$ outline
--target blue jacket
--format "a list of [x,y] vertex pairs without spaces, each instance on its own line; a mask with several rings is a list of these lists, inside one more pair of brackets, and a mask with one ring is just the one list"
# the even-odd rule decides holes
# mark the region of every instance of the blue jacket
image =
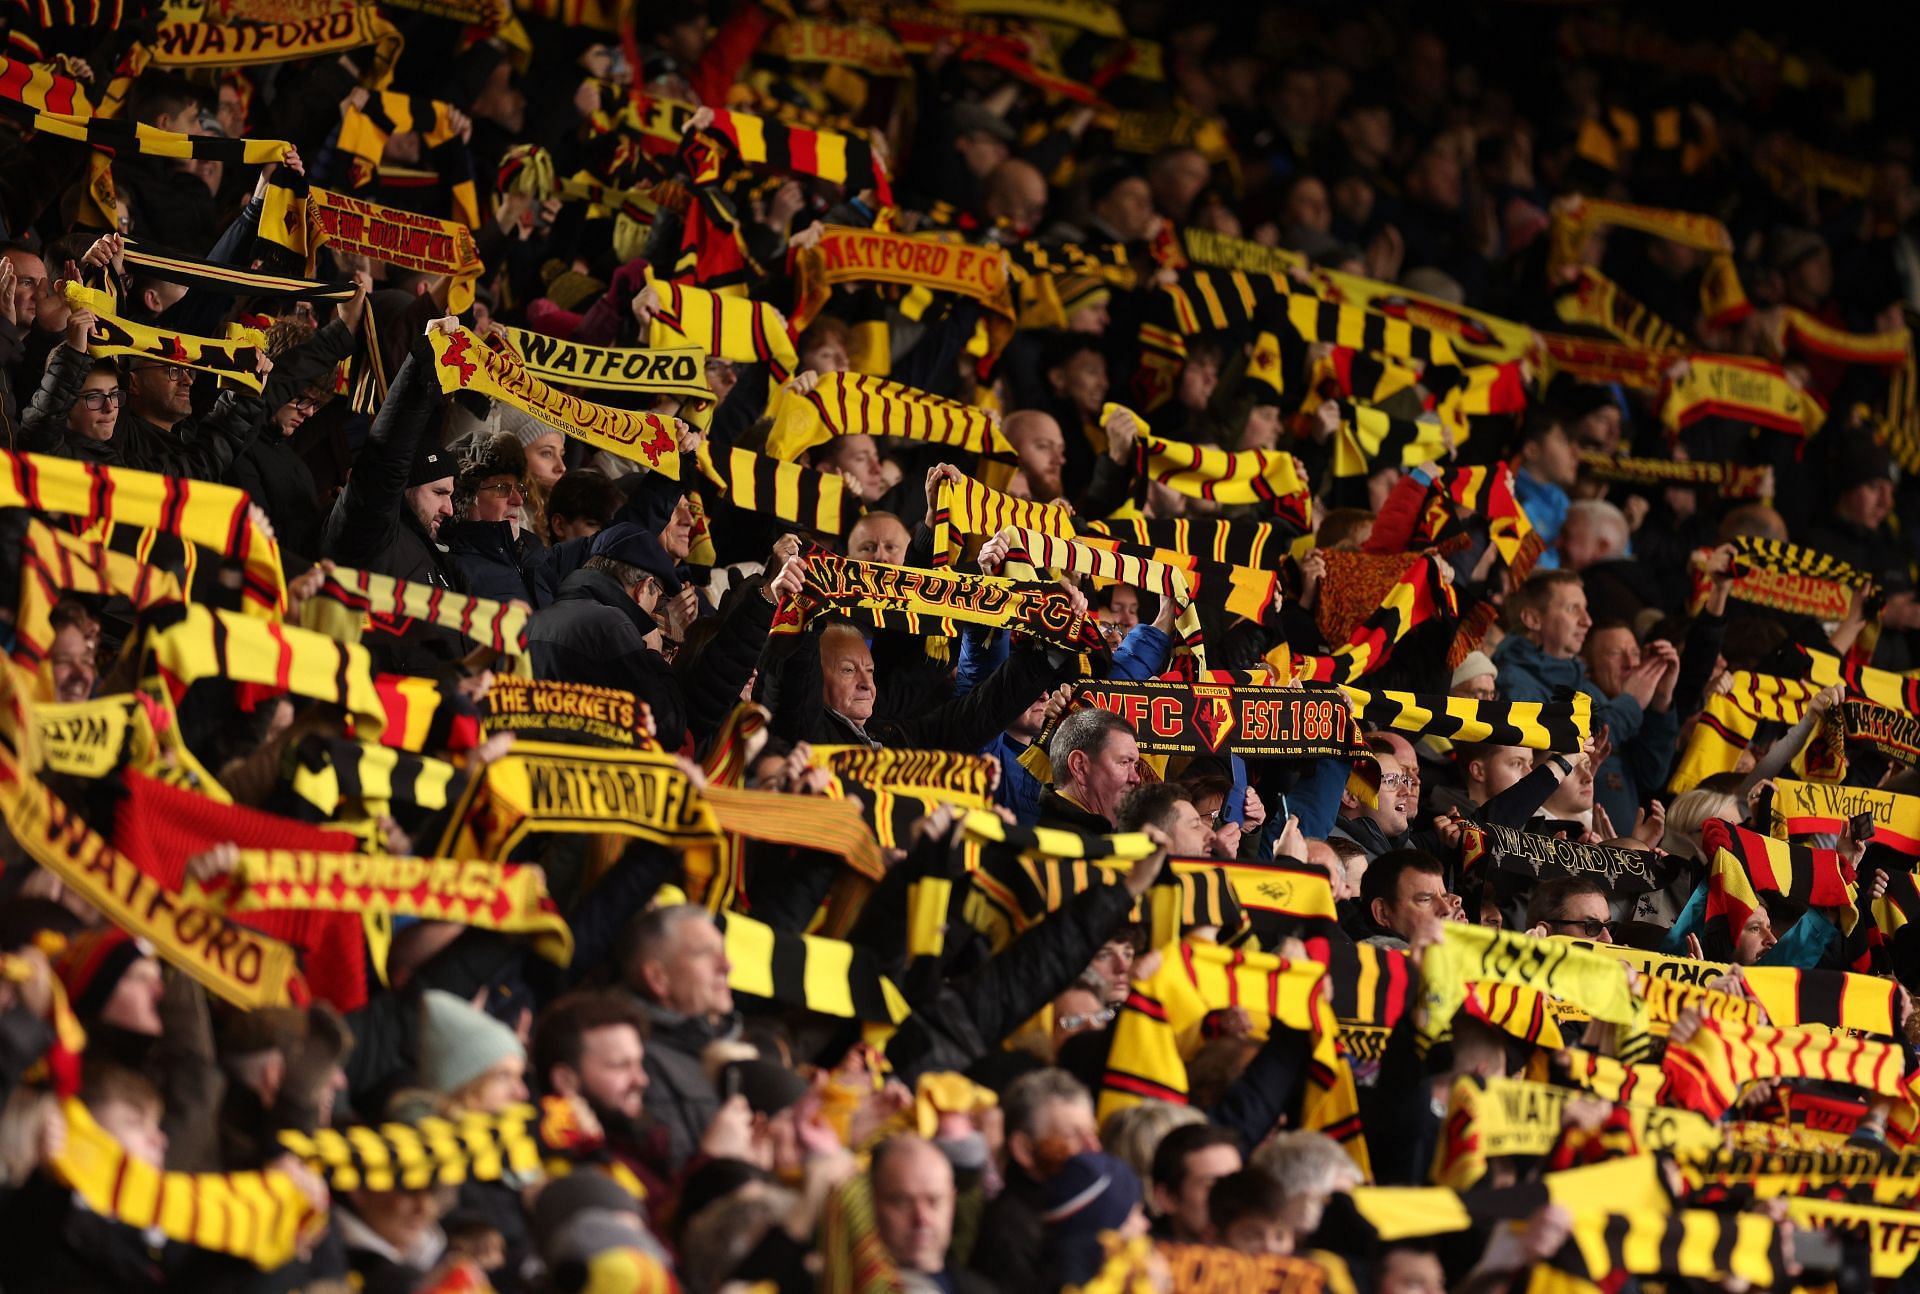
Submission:
[[1533,527],[1540,535],[1545,547],[1535,564],[1536,569],[1558,569],[1559,557],[1555,544],[1570,509],[1570,498],[1562,487],[1535,478],[1523,469],[1516,469],[1514,492]]
[[1584,662],[1577,658],[1552,658],[1530,640],[1514,634],[1504,639],[1494,653],[1500,695],[1508,701],[1545,702],[1559,689],[1579,690],[1593,699],[1593,728],[1609,728],[1614,752],[1595,774],[1595,797],[1618,832],[1631,832],[1642,796],[1663,784],[1673,758],[1679,730],[1679,717],[1670,706],[1667,712],[1644,712],[1637,700],[1628,694],[1609,699],[1587,676]]
[[979,752],[996,757],[1000,763],[1001,775],[993,794],[994,802],[1010,810],[1022,826],[1032,826],[1038,821],[1042,785],[1018,760],[1030,746],[1002,732]]
[[[1792,966],[1802,970],[1834,965],[1843,942],[1841,931],[1819,914],[1810,910],[1778,938],[1774,946],[1760,958],[1758,964],[1765,966]],[[1676,956],[1687,956],[1686,936],[1690,934],[1699,935],[1704,932],[1704,910],[1708,884],[1703,881],[1695,890],[1670,929],[1661,951]],[[1831,949],[1836,958],[1830,962],[1827,955]]]
[[[1113,652],[1112,665],[1106,678],[1116,681],[1142,681],[1156,677],[1165,670],[1171,653],[1170,636],[1150,624],[1142,623],[1131,630]],[[955,674],[954,696],[963,696],[1003,661],[1010,647],[1010,636],[969,625],[961,634],[961,651]]]

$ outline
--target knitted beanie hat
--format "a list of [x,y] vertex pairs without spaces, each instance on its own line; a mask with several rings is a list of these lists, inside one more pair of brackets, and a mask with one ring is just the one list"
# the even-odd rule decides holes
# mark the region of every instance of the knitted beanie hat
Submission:
[[418,1044],[418,1069],[421,1086],[443,1094],[454,1093],[501,1061],[513,1057],[524,1057],[524,1046],[513,1030],[456,995],[431,988],[423,995],[421,1028]]
[[557,429],[517,408],[496,402],[489,415],[488,423],[495,431],[512,433],[523,449],[545,436],[552,434],[560,434]]
[[77,935],[70,940],[59,958],[55,968],[76,1015],[84,1019],[96,1015],[106,1006],[122,976],[139,958],[151,955],[150,947],[116,927],[107,927]]

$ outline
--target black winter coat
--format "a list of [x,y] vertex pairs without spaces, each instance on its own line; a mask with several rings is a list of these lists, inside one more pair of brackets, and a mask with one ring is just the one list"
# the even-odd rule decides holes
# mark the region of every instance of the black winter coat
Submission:
[[403,580],[460,589],[456,567],[427,533],[406,502],[405,493],[416,453],[441,404],[441,392],[427,364],[414,352],[402,364],[354,462],[352,473],[325,526],[321,554],[344,565],[388,575]]
[[667,750],[679,750],[687,731],[687,706],[669,664],[643,640],[656,625],[613,578],[601,571],[581,568],[564,579],[552,605],[531,617],[527,634],[535,677],[578,682],[631,691],[651,707],[659,743]]
[[63,344],[52,350],[39,387],[21,418],[19,449],[191,479],[222,481],[236,458],[250,446],[267,414],[261,401],[238,390],[223,391],[205,414],[190,416],[167,431],[135,415],[129,406],[123,405],[110,441],[101,442],[70,434],[65,420],[79,396],[93,359]]
[[[293,437],[270,425],[235,461],[225,480],[243,490],[267,513],[283,551],[311,560],[319,557],[326,516],[312,472],[293,444]],[[278,358],[262,393],[268,416],[318,382],[353,352],[354,334],[337,318],[316,332],[312,338]]]
[[521,599],[537,610],[550,606],[557,592],[544,546],[530,531],[523,531],[516,541],[509,522],[449,521],[442,524],[438,537],[469,594],[503,602]]
[[1060,652],[1061,664],[1052,663],[1053,650],[1019,646],[971,692],[912,715],[871,718],[862,733],[825,706],[817,636],[809,635],[784,664],[775,717],[775,734],[793,741],[805,740],[817,744],[859,744],[972,751],[985,747],[1041,695],[1078,675],[1077,658]]

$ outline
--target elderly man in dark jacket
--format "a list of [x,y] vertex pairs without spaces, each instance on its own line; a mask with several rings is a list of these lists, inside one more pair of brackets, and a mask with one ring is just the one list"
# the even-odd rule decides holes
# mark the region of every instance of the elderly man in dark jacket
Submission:
[[879,695],[872,650],[863,631],[848,622],[834,622],[806,640],[786,661],[775,701],[776,732],[789,740],[828,744],[979,750],[1015,721],[1041,695],[1078,675],[1078,656],[1057,647],[1017,646],[1000,666],[969,693],[909,716],[875,719]]
[[[717,639],[707,641],[700,657],[706,668],[677,673],[647,639],[659,629],[652,612],[681,588],[675,562],[653,533],[632,522],[621,522],[596,535],[588,561],[562,581],[555,602],[530,620],[528,635],[535,677],[587,683],[630,691],[651,707],[657,741],[668,750],[680,750],[688,731],[689,694],[698,692],[702,714],[724,713],[738,697],[752,673],[753,659],[744,652],[716,650]],[[774,604],[800,592],[803,567],[791,558],[759,595],[739,598],[717,630],[735,644],[764,641]]]

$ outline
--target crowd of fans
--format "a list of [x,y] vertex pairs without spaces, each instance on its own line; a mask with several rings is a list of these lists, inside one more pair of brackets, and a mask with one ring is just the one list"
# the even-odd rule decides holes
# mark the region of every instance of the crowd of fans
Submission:
[[[0,394],[8,446],[0,608],[12,657],[9,777],[35,718],[133,693],[165,737],[92,770],[39,769],[52,800],[176,894],[206,894],[274,847],[430,857],[491,840],[491,861],[535,864],[567,937],[564,965],[514,929],[408,916],[348,924],[357,994],[243,1007],[136,919],[105,910],[10,818],[0,882],[0,1290],[865,1290],[1212,1289],[1225,1279],[1401,1294],[1647,1280],[1752,1288],[1751,1270],[1671,1265],[1681,1246],[1604,1271],[1581,1221],[1627,1203],[1552,1189],[1574,1165],[1656,1155],[1632,1102],[1701,1111],[1678,1087],[1638,1095],[1576,1082],[1559,1049],[1622,1060],[1614,1026],[1541,979],[1528,1021],[1479,992],[1430,1046],[1423,977],[1466,925],[1627,959],[1636,984],[1698,962],[1712,1002],[1755,999],[1747,968],[1786,967],[1881,986],[1896,1075],[1914,1067],[1916,957],[1903,932],[1920,790],[1895,741],[1815,760],[1847,706],[1912,711],[1869,680],[1917,666],[1912,366],[1783,343],[1797,334],[1898,341],[1920,299],[1911,139],[1876,103],[1870,70],[1721,24],[1697,39],[1567,6],[1471,5],[1463,12],[1038,0],[908,9],[825,0],[542,5],[477,23],[464,5],[381,5],[406,42],[204,67],[145,58],[160,24],[306,20],[334,5],[12,6],[0,90]],[[287,626],[352,571],[527,609],[524,641],[491,651],[425,612],[353,615],[360,669],[438,713],[400,757],[454,772],[440,796],[345,784],[328,810],[294,787],[316,748],[353,748],[354,706],[210,663],[156,689],[149,640],[187,599],[239,615],[238,565],[175,535],[30,502],[29,476],[74,459],[127,495],[137,472],[240,488],[285,573]],[[1180,520],[1215,564],[1263,525],[1270,598],[1236,610],[1201,566],[1193,603],[1123,580],[1052,571],[1092,633],[1077,643],[1020,624],[879,622],[821,594],[825,555],[923,570],[947,563],[947,501],[974,485],[1166,548]],[[877,874],[805,831],[725,823],[712,851],[585,819],[509,841],[461,794],[512,762],[517,738],[487,707],[517,673],[638,699],[638,738],[694,796],[734,788],[859,806]],[[667,422],[679,468],[659,470],[509,400],[441,387],[449,339],[504,345],[502,326],[591,348],[703,347],[702,395],[548,382]],[[1175,754],[1078,685],[1160,679],[1277,688],[1349,683],[1359,738],[1345,754]],[[849,225],[1008,249],[1011,307],[906,280],[839,278],[788,344],[676,335],[684,286],[800,314],[799,259]],[[766,454],[782,409],[853,371],[991,414],[984,453],[876,421],[806,447],[797,497],[833,490],[844,525],[727,486],[728,453]],[[238,1229],[104,1208],[76,1159],[81,1117],[199,1201],[226,1174],[292,1184],[307,1222],[267,1264]],[[1892,1085],[1740,1072],[1739,1101],[1705,1111],[1731,1138],[1771,1126],[1787,1149],[1899,1154],[1915,1121]],[[462,277],[268,236],[282,196],[312,186],[447,220],[471,177],[479,274]],[[1170,966],[1215,942],[1310,987],[1314,1008],[1210,998],[1165,1075],[1131,1069],[1122,1034]],[[542,1153],[501,1167],[475,1148],[436,1181],[352,1176],[298,1138],[438,1118],[493,1128],[531,1102]],[[1781,779],[1876,793],[1793,834],[1844,895],[1755,878],[1753,903],[1729,908],[1714,866],[1733,823],[1781,840]],[[1572,1089],[1555,1139],[1458,1177],[1461,1078]],[[1764,1189],[1663,1176],[1664,1207],[1794,1231],[1783,1192],[1905,1207],[1869,1175]],[[1446,363],[1289,325],[1285,299],[1367,281],[1375,311],[1459,343]],[[79,577],[47,594],[24,562],[29,515],[180,579],[169,599]],[[82,86],[95,113],[201,141],[284,140],[277,163],[64,136],[34,114],[60,79]],[[1776,1270],[1781,1287],[1897,1276],[1920,1246],[1843,1228],[1830,1253],[1803,1217]],[[1368,723],[1367,697],[1411,693],[1498,720],[1531,703],[1580,715],[1574,740],[1501,744],[1430,721]],[[977,802],[861,781],[846,749],[990,757],[992,788]],[[1256,476],[1290,453],[1307,496],[1222,500],[1193,473],[1157,470],[1149,441],[1229,451]],[[869,142],[884,188],[836,184],[818,160],[753,154],[745,117]],[[1737,400],[1672,411],[1687,372],[1735,356],[1807,414],[1757,422]],[[1208,246],[1281,287],[1260,309],[1169,322],[1168,301],[1210,297]],[[265,333],[250,384],[109,329],[126,319],[172,339]],[[1506,1193],[1502,1208],[1382,1222],[1389,1189],[1437,1184]],[[391,125],[371,160],[344,148],[342,123],[386,89],[440,105]],[[953,572],[1025,579],[1019,531],[955,533]],[[1521,874],[1489,860],[1500,831],[1607,848]],[[1555,246],[1576,194],[1665,213]],[[1784,578],[1843,590],[1826,612],[1746,590],[1781,552],[1801,554]],[[1325,891],[1325,909],[1241,910],[1262,872]],[[1634,1061],[1651,1068],[1718,1024],[1694,1002]],[[897,1010],[832,1012],[823,985],[880,985]],[[1431,446],[1416,458],[1358,432],[1373,410]],[[1756,679],[1801,686],[1793,708],[1739,712]],[[1510,517],[1447,485],[1465,468],[1518,504]],[[329,295],[219,282],[221,273],[352,285]],[[519,182],[534,162],[627,194]],[[1646,460],[1721,470],[1665,480],[1608,465]],[[1675,212],[1719,223],[1727,251],[1684,237]],[[663,103],[687,145],[628,127]],[[1353,1092],[1350,1121],[1314,1117],[1321,1088]],[[925,941],[921,885],[954,887]],[[1400,986],[1392,1009],[1356,1014],[1380,977]],[[1611,381],[1576,343],[1632,358]],[[1528,339],[1495,359],[1486,318]],[[1569,298],[1598,284],[1617,294],[1611,314]],[[1417,612],[1391,595],[1431,568]]]

